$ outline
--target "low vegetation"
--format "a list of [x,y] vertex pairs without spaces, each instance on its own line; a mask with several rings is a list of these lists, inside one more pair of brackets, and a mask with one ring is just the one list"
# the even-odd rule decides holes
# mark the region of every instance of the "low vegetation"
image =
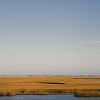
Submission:
[[[23,95],[40,95],[57,94],[63,94],[72,93],[76,96],[79,97],[83,97],[100,96],[100,80],[94,80],[95,78],[97,78],[95,79],[100,78],[100,76],[59,76],[61,75],[57,76],[34,76],[30,75],[32,76],[0,76],[0,96],[6,96]],[[91,79],[93,78],[93,80],[89,80],[86,78],[91,78]],[[85,79],[87,80],[84,80]]]
[[75,96],[78,97],[100,97],[100,92],[96,90],[96,91],[91,90],[93,91],[82,91],[84,90],[76,92],[75,91]]

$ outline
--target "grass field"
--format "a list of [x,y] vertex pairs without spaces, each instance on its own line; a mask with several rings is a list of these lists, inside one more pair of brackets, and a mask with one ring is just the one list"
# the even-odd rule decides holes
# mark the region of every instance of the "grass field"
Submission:
[[89,77],[89,79],[96,78],[100,78],[100,76],[78,76],[58,75],[52,76],[54,75],[50,76],[46,75],[42,76],[43,75],[39,76],[34,76],[31,75],[27,76],[0,76],[0,96],[5,96],[5,95],[9,96],[9,95],[26,94],[59,94],[64,93],[62,94],[69,93],[75,93],[76,96],[100,96],[100,80],[88,80]]

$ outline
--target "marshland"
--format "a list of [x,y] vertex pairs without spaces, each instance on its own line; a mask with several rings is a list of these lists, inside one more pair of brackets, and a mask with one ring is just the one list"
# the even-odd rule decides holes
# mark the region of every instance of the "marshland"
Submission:
[[[52,95],[50,94],[55,95],[56,93],[56,95],[60,94],[58,95],[63,95],[72,94],[77,97],[100,97],[100,81],[96,80],[90,80],[90,79],[94,78],[99,79],[100,77],[100,76],[79,76],[63,75],[33,75],[29,76],[30,75],[26,76],[0,76],[0,96],[6,96],[23,95]],[[85,81],[84,79],[85,77]],[[89,81],[88,79],[89,78]]]
[[0,0],[0,100],[100,100],[100,0]]

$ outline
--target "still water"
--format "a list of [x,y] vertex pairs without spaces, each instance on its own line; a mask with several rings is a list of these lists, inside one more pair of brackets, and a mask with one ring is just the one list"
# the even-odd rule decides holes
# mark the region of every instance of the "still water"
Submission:
[[84,78],[82,79],[89,80],[96,80],[100,81],[100,78]]
[[76,79],[87,80],[96,80],[100,81],[100,78],[74,78]]
[[0,100],[100,100],[100,97],[88,97],[90,98],[85,97],[81,98],[83,97],[75,97],[72,95],[17,95],[19,96],[5,97],[0,97]]

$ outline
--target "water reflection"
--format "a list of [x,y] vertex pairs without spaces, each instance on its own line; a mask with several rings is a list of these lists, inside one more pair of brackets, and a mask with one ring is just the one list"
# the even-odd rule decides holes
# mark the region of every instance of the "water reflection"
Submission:
[[92,97],[88,98],[84,97],[86,98],[79,97],[75,97],[72,95],[20,95],[20,96],[6,97],[0,97],[0,100],[100,100],[100,97],[93,97],[95,98]]

